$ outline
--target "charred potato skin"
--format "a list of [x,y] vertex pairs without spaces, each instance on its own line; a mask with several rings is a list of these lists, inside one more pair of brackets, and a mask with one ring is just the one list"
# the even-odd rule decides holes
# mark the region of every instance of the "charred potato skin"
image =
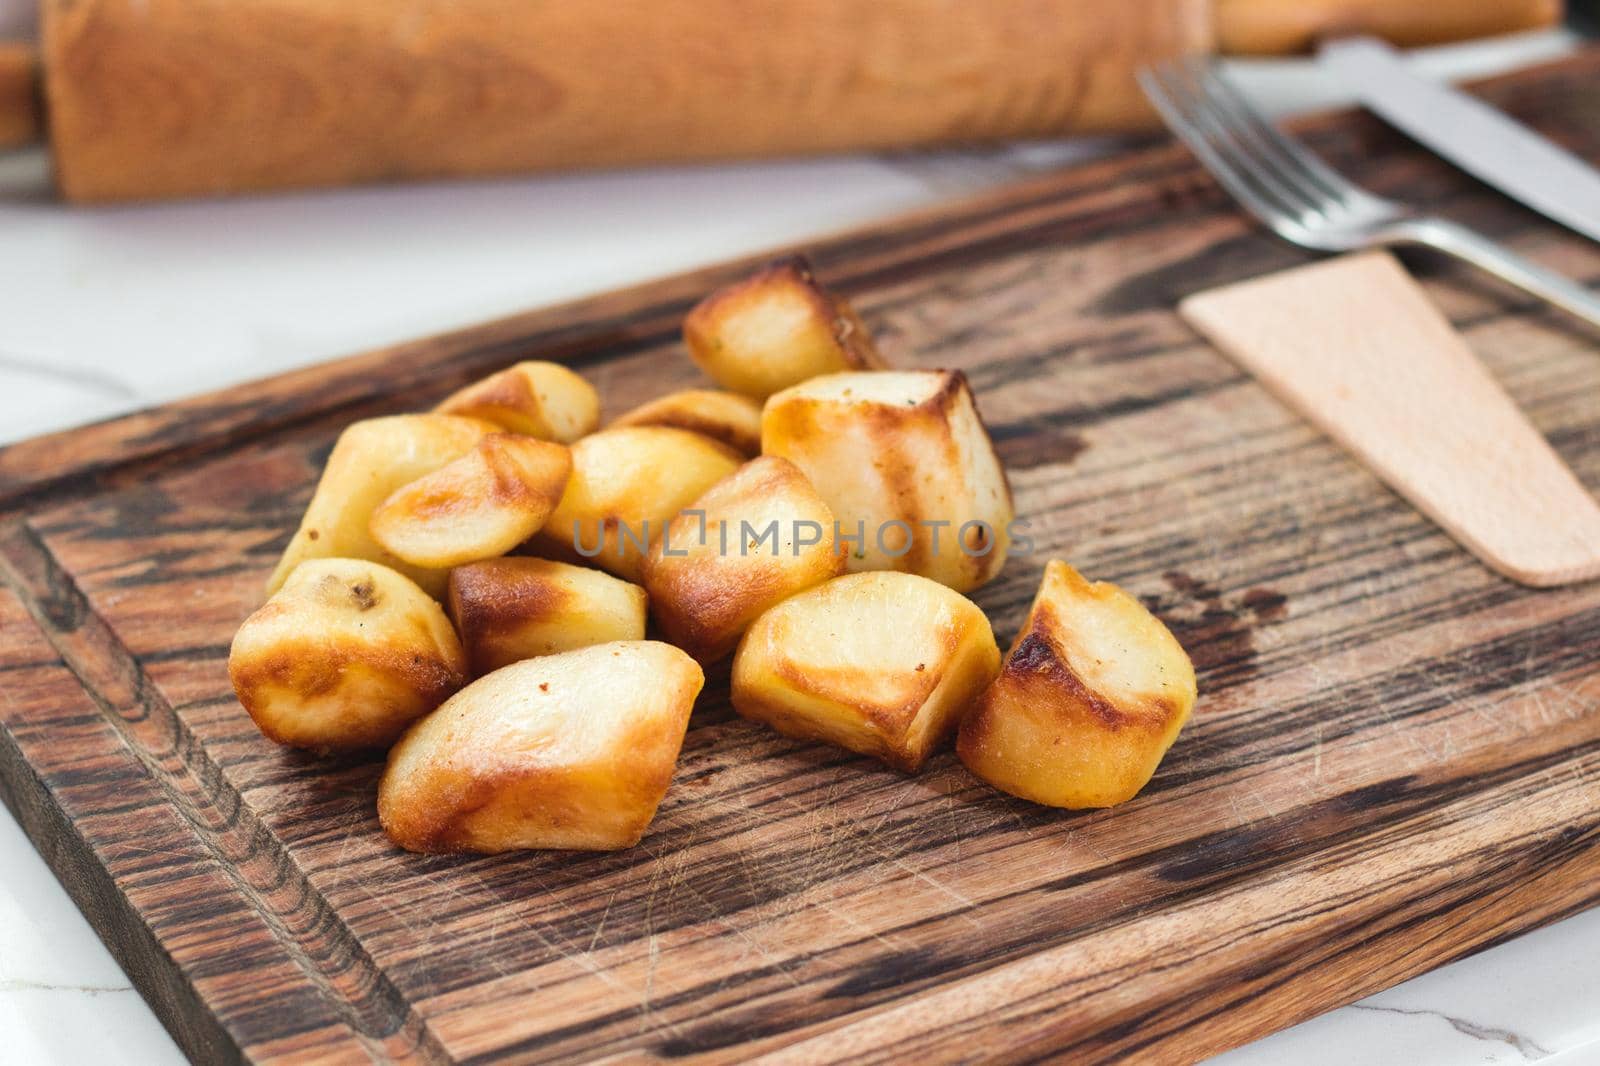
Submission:
[[[734,660],[730,700],[740,715],[796,739],[819,740],[879,759],[896,770],[913,774],[957,729],[960,719],[997,673],[1001,656],[986,615],[973,603],[949,588],[914,575],[878,572],[842,576],[790,599],[760,617],[745,634]],[[819,670],[812,664],[795,662],[788,654],[793,633],[785,624],[806,597],[827,597],[866,586],[915,582],[927,586],[919,595],[932,596],[949,609],[948,624],[942,625],[919,662],[895,671],[886,687],[871,670],[837,669]],[[841,639],[848,630],[845,617],[830,619]]]
[[541,361],[524,361],[457,390],[436,406],[435,412],[480,418],[512,433],[568,444],[597,429],[599,422],[600,405],[597,391],[579,375],[559,364]]
[[[603,644],[513,664],[476,681],[410,729],[392,751],[378,790],[379,821],[392,842],[410,851],[433,854],[490,853],[531,848],[613,851],[635,845],[643,836],[669,786],[694,702],[705,680],[699,667],[680,650],[649,640]],[[575,731],[562,727],[574,712],[557,707],[541,730],[539,701],[584,699],[589,687],[584,682],[607,670],[629,670],[645,712],[611,715],[600,749],[573,749],[564,742]],[[537,742],[512,750],[496,720],[496,702],[520,701],[511,713],[530,725]]]
[[[317,559],[299,565],[280,590],[241,625],[230,647],[229,674],[237,697],[263,734],[281,744],[324,752],[365,750],[389,745],[414,721],[435,708],[466,682],[466,660],[459,641],[438,603],[401,574],[366,560]],[[361,618],[357,625],[340,624],[352,610]]]
[[503,554],[537,533],[561,498],[573,467],[569,449],[563,445],[520,435],[495,433],[482,437],[467,454],[396,490],[373,513],[368,525],[372,538],[388,552],[420,568],[444,569]]
[[[687,509],[704,515],[705,544],[700,544],[701,516],[687,512],[672,521],[666,537],[655,545],[644,566],[643,579],[658,622],[667,638],[703,663],[715,662],[733,651],[745,629],[766,610],[788,597],[842,573],[846,562],[835,546],[832,512],[799,470],[785,459],[768,456],[754,459],[708,490]],[[773,554],[742,555],[720,551],[725,523],[731,545],[743,534],[741,519],[760,529],[773,520],[780,526]],[[797,522],[813,522],[822,534],[819,543],[801,548],[795,538]]]
[[699,433],[730,447],[749,458],[760,453],[761,404],[749,397],[725,390],[691,389],[672,393],[645,403],[615,419],[608,428],[632,426],[661,426]]
[[735,471],[741,462],[736,451],[697,433],[665,427],[643,426],[604,430],[585,438],[572,446],[573,470],[563,497],[531,545],[540,554],[566,562],[597,567],[639,585],[649,545],[642,550],[622,534],[623,525],[643,537],[646,521],[652,543],[671,520],[716,482]]
[[619,640],[643,640],[646,632],[647,596],[643,588],[603,572],[550,560],[521,556],[486,560],[456,568],[450,574],[447,601],[449,614],[458,629],[473,674],[478,677],[521,660]]
[[[763,453],[789,458],[809,477],[846,531],[857,532],[864,523],[866,539],[846,556],[849,571],[900,570],[931,578],[963,593],[981,585],[999,573],[1008,555],[1014,508],[1011,486],[961,371],[896,372],[904,379],[926,378],[925,396],[913,405],[811,396],[811,382],[780,393],[768,400],[763,417]],[[896,557],[877,542],[877,532],[893,522],[903,522],[913,531],[908,549]],[[956,540],[964,523],[987,522],[993,538],[980,541],[984,530],[974,527],[963,548]],[[922,525],[924,521],[949,523],[937,531]]]
[[337,439],[299,526],[268,581],[267,594],[277,591],[296,567],[307,560],[323,558],[366,558],[403,574],[436,598],[442,595],[447,574],[443,570],[413,566],[386,550],[371,537],[370,520],[373,512],[392,492],[466,454],[482,437],[496,430],[492,424],[475,419],[441,414],[406,414],[363,420],[348,426]]
[[[1110,807],[1134,798],[1147,784],[1189,717],[1197,695],[1192,665],[1175,637],[1135,599],[1109,582],[1089,582],[1064,562],[1051,561],[1034,604],[1005,659],[1000,674],[960,726],[957,755],[974,774],[1000,790],[1043,805],[1073,809]],[[1123,654],[1160,657],[1162,672],[1172,680],[1161,692],[1119,693],[1109,698],[1073,667],[1073,602],[1088,599],[1148,620],[1140,625],[1148,643]]]
[[[684,322],[684,340],[694,361],[724,388],[761,399],[814,376],[842,370],[877,369],[885,366],[863,322],[846,301],[818,284],[809,263],[802,255],[778,259],[750,277],[713,292],[692,310]],[[753,324],[789,318],[787,336],[763,338],[756,346],[739,334],[748,334]]]

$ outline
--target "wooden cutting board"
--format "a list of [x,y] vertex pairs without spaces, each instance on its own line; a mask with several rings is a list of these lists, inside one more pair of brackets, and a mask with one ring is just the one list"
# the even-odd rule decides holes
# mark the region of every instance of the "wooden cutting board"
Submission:
[[[728,711],[725,675],[711,678],[666,802],[643,844],[623,854],[421,858],[388,847],[373,817],[378,761],[311,759],[264,742],[233,699],[224,670],[228,643],[293,528],[333,437],[350,419],[422,407],[460,383],[522,357],[559,357],[590,376],[616,411],[697,379],[676,332],[694,298],[749,266],[738,263],[351,359],[0,451],[0,778],[8,804],[184,1048],[200,1061],[532,1060],[773,1057],[798,1060],[1193,1059],[1267,1033],[1600,901],[1600,583],[1536,592],[1494,576],[1180,323],[1172,309],[1182,295],[1306,260],[1247,221],[1180,149],[1160,146],[814,245],[820,273],[849,292],[898,364],[968,372],[1042,554],[1014,560],[978,597],[1008,640],[1051,552],[1136,591],[1177,631],[1198,665],[1202,697],[1193,721],[1141,798],[1112,812],[1070,813],[1040,808],[981,787],[946,753],[917,778],[741,722]],[[1591,490],[1600,484],[1600,337],[1462,268],[1421,260],[1426,287]],[[1600,277],[1600,251],[1510,204],[1363,117],[1336,115],[1304,127],[1318,149],[1381,192],[1423,199],[1571,275]],[[1600,157],[1599,51],[1490,84],[1488,96],[1588,158]]]

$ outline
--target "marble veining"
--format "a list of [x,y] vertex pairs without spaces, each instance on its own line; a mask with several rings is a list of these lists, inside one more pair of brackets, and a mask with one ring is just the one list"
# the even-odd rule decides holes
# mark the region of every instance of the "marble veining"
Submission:
[[1368,1001],[1351,1005],[1351,1010],[1383,1012],[1412,1017],[1431,1017],[1440,1019],[1461,1035],[1482,1041],[1505,1043],[1521,1054],[1523,1058],[1533,1061],[1549,1055],[1550,1051],[1531,1039],[1512,1030],[1483,1025],[1438,1010],[1424,1009],[1412,1009],[1384,1006]]

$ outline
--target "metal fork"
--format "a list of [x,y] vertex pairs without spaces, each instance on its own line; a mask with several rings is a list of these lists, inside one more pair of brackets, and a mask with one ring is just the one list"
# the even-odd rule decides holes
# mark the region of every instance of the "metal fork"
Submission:
[[1600,325],[1600,299],[1573,281],[1519,257],[1466,226],[1372,194],[1334,172],[1305,147],[1270,124],[1217,69],[1213,61],[1192,57],[1141,69],[1138,82],[1159,113],[1227,191],[1260,220],[1289,242],[1321,251],[1343,251],[1404,244],[1425,245],[1468,262],[1595,325]]

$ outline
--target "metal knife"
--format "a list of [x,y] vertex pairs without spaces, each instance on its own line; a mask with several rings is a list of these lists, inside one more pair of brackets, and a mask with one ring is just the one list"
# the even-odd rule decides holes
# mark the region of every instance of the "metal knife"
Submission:
[[1358,37],[1329,41],[1318,52],[1319,65],[1339,76],[1364,104],[1398,129],[1452,163],[1517,200],[1595,241],[1600,241],[1600,172],[1497,110],[1466,93],[1414,74],[1398,51],[1377,39]]

